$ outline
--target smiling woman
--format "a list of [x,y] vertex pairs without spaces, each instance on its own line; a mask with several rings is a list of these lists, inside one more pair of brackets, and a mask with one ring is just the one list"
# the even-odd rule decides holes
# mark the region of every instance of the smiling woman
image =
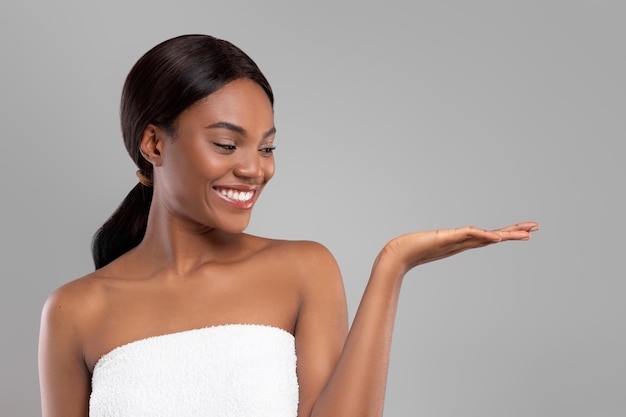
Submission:
[[255,203],[274,172],[274,122],[272,89],[254,62],[246,54],[228,42],[204,35],[185,35],[165,41],[147,52],[130,71],[123,89],[121,114],[124,142],[138,169],[140,181],[94,237],[93,254],[96,270],[61,287],[48,298],[42,313],[39,358],[43,416],[108,416],[302,416],[382,415],[391,337],[401,284],[406,273],[415,266],[474,248],[508,240],[528,240],[537,223],[527,222],[491,231],[472,227],[410,233],[394,239],[384,246],[373,264],[371,276],[350,330],[348,324],[342,277],[332,254],[317,242],[268,239],[244,233]]
[[181,218],[185,218],[204,228],[215,228],[233,233],[240,233],[247,227],[252,207],[264,187],[274,174],[273,141],[275,132],[272,105],[267,95],[259,85],[249,79],[243,78],[232,81],[214,93],[194,104],[180,114],[172,132],[155,125],[149,125],[144,132],[140,146],[142,156],[152,164],[155,187],[154,206],[164,209],[163,214],[155,213],[154,220],[174,213]]
[[[128,75],[123,89],[120,113],[124,144],[131,157],[138,167],[138,174],[144,184],[151,184],[153,177],[153,164],[144,156],[146,136],[159,134],[175,137],[180,123],[179,117],[194,110],[189,107],[202,101],[233,80],[250,80],[265,93],[263,99],[271,110],[274,101],[272,89],[264,76],[249,56],[229,42],[205,36],[180,36],[159,44],[139,59]],[[140,182],[130,193],[117,210],[98,232],[94,238],[93,253],[96,268],[102,267],[137,245],[144,238],[152,195],[152,187],[143,187]],[[216,126],[225,126],[221,119]],[[237,102],[231,104],[231,112]]]

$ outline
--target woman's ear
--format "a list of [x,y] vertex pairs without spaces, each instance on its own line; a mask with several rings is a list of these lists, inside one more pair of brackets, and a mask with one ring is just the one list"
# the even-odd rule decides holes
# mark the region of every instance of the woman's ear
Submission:
[[160,166],[162,163],[163,140],[165,139],[165,132],[160,128],[150,123],[144,130],[140,145],[140,151],[143,157],[154,166]]

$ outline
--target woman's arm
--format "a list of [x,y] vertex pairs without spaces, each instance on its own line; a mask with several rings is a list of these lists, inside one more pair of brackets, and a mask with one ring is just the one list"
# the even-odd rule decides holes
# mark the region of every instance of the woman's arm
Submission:
[[78,321],[82,312],[74,306],[73,297],[62,288],[51,295],[44,305],[41,321],[39,344],[39,372],[41,395],[42,417],[87,417],[90,391],[90,374],[84,362],[81,345],[79,341]]
[[[319,393],[311,409],[301,407],[299,417],[382,416],[392,334],[401,286],[404,275],[415,266],[443,258],[471,249],[509,240],[526,240],[530,238],[530,232],[537,229],[537,223],[527,222],[501,229],[489,231],[472,227],[413,233],[401,236],[389,242],[380,253],[373,266],[370,278],[341,353],[335,361],[332,355],[332,349],[320,350],[317,361],[324,363],[323,358],[326,354],[326,363],[336,363],[325,384]],[[327,329],[325,338],[336,341],[338,333]],[[328,316],[318,311],[320,321]],[[311,360],[311,354],[308,350],[304,360]],[[307,386],[306,373],[302,383]],[[317,327],[323,326],[323,322],[317,321]],[[305,317],[305,322],[314,319]],[[302,330],[306,335],[309,330]]]

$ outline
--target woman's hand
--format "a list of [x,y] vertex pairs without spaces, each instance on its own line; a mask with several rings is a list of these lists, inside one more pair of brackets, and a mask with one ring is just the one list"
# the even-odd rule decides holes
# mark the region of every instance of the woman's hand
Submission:
[[387,243],[377,258],[377,263],[383,262],[399,268],[399,272],[403,275],[416,266],[451,256],[469,249],[477,248],[500,242],[512,240],[530,240],[530,232],[538,230],[538,224],[534,222],[524,222],[494,230],[487,230],[469,226],[453,229],[445,229],[411,233],[399,236]]
[[[324,387],[316,396],[310,416],[317,417],[355,415],[382,415],[385,394],[392,335],[403,276],[412,268],[418,265],[447,257],[466,250],[508,240],[528,240],[531,232],[539,228],[536,222],[525,222],[495,230],[485,230],[470,226],[461,228],[411,233],[397,237],[386,244],[376,259],[367,285],[339,357],[330,376],[324,384],[317,384]],[[328,330],[318,330],[320,325],[333,328],[333,309],[327,305],[328,293],[335,293],[319,287],[319,275],[315,275],[311,292],[318,292],[321,302],[313,302],[320,310],[310,314],[306,320],[298,320],[298,326],[311,326],[311,340],[320,341],[320,334],[329,334]],[[344,309],[335,309],[341,318],[345,316]],[[309,416],[309,410],[305,408],[302,413]],[[306,346],[300,350],[307,352]]]

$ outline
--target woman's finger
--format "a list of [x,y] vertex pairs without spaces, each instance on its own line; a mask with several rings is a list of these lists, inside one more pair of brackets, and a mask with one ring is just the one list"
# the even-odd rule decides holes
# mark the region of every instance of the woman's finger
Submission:
[[524,231],[531,232],[535,231],[539,229],[539,227],[538,223],[534,222],[521,222],[523,223],[518,223],[514,225],[509,226],[499,229],[496,230],[498,231],[502,231],[504,232],[521,230]]

